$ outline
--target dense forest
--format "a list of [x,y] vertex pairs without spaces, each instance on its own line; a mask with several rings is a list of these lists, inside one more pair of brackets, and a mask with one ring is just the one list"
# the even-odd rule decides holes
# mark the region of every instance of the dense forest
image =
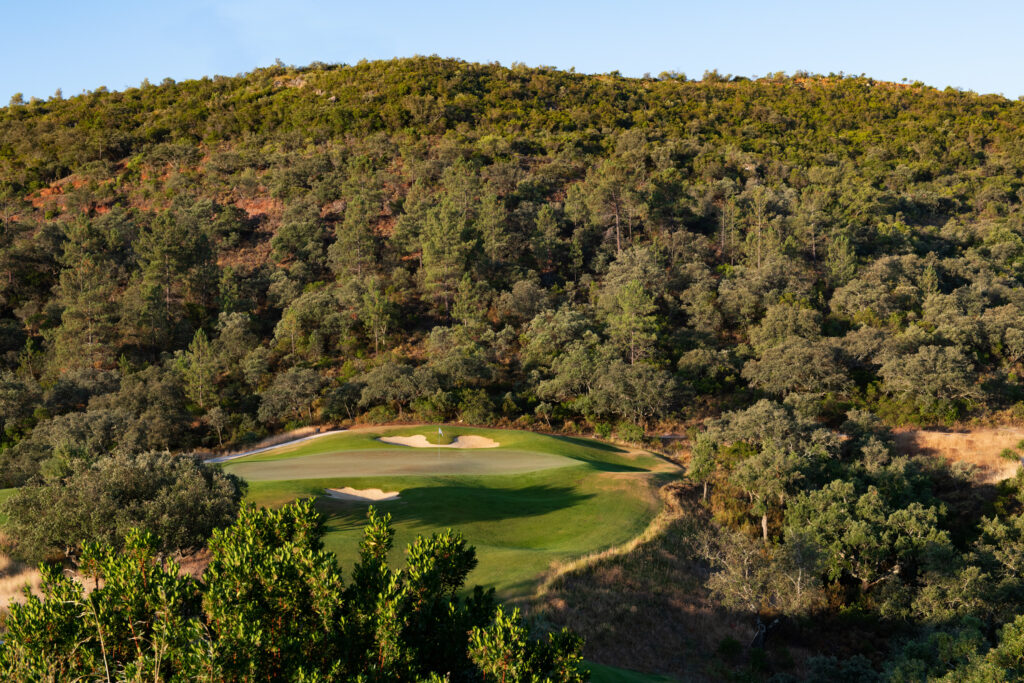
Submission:
[[750,81],[708,74],[699,82],[672,75],[640,80],[422,58],[348,66],[274,67],[244,75],[21,103],[0,110],[2,405],[5,480],[18,483],[61,454],[69,436],[85,451],[221,445],[303,422],[360,418],[383,421],[412,414],[421,419],[587,425],[634,434],[661,421],[680,422],[770,397],[805,415],[837,423],[851,407],[870,411],[888,424],[950,422],[1024,410],[1016,380],[1024,354],[1023,298],[1017,277],[1023,256],[1021,127],[1024,107],[1000,98],[844,77],[782,76]]
[[1021,422],[1024,412],[1024,101],[841,75],[777,74],[752,81],[711,72],[696,81],[676,73],[638,79],[428,57],[354,65],[275,66],[243,75],[27,101],[15,95],[0,120],[0,485],[69,481],[103,457],[137,458],[153,450],[218,449],[305,424],[417,420],[586,432],[637,442],[662,430],[690,433],[689,479],[714,520],[715,536],[691,541],[710,575],[707,587],[723,607],[744,613],[822,619],[824,631],[887,634],[887,651],[865,643],[799,667],[801,674],[836,680],[1009,680],[1020,673],[1024,621],[1024,479],[980,488],[966,469],[895,453],[891,427]]

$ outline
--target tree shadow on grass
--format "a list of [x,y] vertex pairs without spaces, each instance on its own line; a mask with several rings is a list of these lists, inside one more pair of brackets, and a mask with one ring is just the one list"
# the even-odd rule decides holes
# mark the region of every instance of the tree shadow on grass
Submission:
[[[498,521],[539,516],[574,506],[594,497],[594,494],[581,493],[572,488],[555,486],[532,486],[521,488],[496,488],[449,485],[433,487],[416,487],[402,490],[399,500],[375,504],[378,509],[391,515],[396,523],[406,522],[425,526],[457,528],[464,524],[485,521]],[[333,529],[341,531],[360,529],[366,524],[367,505],[322,497],[317,500],[317,508],[328,517],[328,523]]]
[[606,461],[598,459],[600,456],[590,454],[580,455],[573,453],[562,453],[562,456],[586,463],[594,469],[607,472],[642,472],[649,471],[649,468],[629,464],[624,457],[628,451],[607,443],[575,437],[556,435],[551,435],[553,439],[571,444],[577,447],[599,451],[617,456],[613,461]]
[[627,451],[611,444],[589,439],[560,435],[550,435],[553,439],[569,443],[581,447],[608,452],[620,454],[625,454]]
[[580,461],[585,463],[593,469],[604,472],[618,472],[622,473],[635,472],[650,472],[649,468],[620,463],[612,463],[603,461],[579,459]]

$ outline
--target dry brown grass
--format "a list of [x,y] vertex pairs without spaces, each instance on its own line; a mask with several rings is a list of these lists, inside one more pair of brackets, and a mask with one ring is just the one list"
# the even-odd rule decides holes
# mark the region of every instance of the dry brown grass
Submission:
[[12,559],[7,555],[0,552],[0,608],[5,608],[12,600],[18,603],[25,602],[24,588],[28,586],[32,589],[33,593],[38,594],[41,581],[41,575],[38,569]]
[[569,626],[586,638],[585,657],[599,663],[642,671],[667,673],[689,681],[716,680],[717,676],[705,666],[724,639],[733,638],[746,643],[752,632],[752,623],[716,606],[704,585],[709,571],[698,555],[694,540],[703,526],[711,523],[706,509],[698,503],[699,491],[675,482],[661,489],[666,507],[641,536],[628,544],[557,567],[543,584],[531,612],[555,624]]
[[[663,508],[640,535],[623,544],[590,554],[553,566],[541,583],[535,596],[541,600],[566,576],[575,572],[579,572],[598,565],[602,562],[610,561],[628,555],[644,544],[653,541],[664,532],[680,517],[681,509],[675,498],[676,487],[665,486],[660,493],[664,502]],[[620,474],[620,480],[629,475],[624,476]]]
[[[41,596],[41,573],[38,568],[16,560],[4,553],[0,553],[0,614],[5,613],[9,604],[13,602],[23,604],[26,599],[24,588],[29,587],[34,595]],[[182,573],[195,577],[200,577],[210,562],[209,550],[204,549],[184,556],[180,555],[175,557]],[[66,568],[65,573],[82,583],[87,594],[97,585],[92,579],[85,579],[75,571]]]
[[195,578],[200,578],[209,564],[211,558],[209,550],[205,548],[197,552],[191,553],[187,555],[177,555],[175,559],[179,565],[182,574],[187,574]]
[[983,483],[993,483],[1014,477],[1020,465],[999,455],[1005,449],[1016,449],[1017,444],[1024,440],[1024,429],[1004,427],[975,429],[965,432],[950,432],[919,430],[900,430],[894,433],[899,452],[909,455],[929,455],[941,457],[952,463],[968,463],[978,467],[978,479]]

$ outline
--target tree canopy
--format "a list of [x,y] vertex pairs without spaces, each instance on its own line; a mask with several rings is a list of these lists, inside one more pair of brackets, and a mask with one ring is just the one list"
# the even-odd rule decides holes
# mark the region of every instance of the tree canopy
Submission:
[[104,543],[89,543],[83,547],[82,562],[86,577],[102,582],[88,594],[80,583],[45,565],[41,598],[30,594],[24,604],[12,604],[0,653],[0,670],[7,680],[34,680],[275,681],[282,680],[331,681],[498,680],[580,682],[589,679],[580,656],[581,641],[565,629],[540,640],[531,636],[517,614],[496,606],[492,594],[478,588],[467,597],[460,596],[467,574],[476,565],[475,553],[458,534],[450,531],[414,541],[407,550],[405,568],[391,569],[387,559],[394,535],[389,518],[370,510],[359,559],[346,586],[333,554],[322,549],[323,523],[309,501],[299,501],[275,511],[245,507],[232,525],[214,532],[210,543],[211,561],[201,580],[182,574],[178,565],[157,553],[162,542],[153,533],[136,529],[128,533],[123,550]]
[[[521,424],[620,422],[638,429],[699,417],[767,397],[797,401],[838,425],[849,408],[868,409],[892,425],[944,423],[1017,411],[1024,347],[1020,318],[1022,105],[999,97],[878,82],[861,76],[773,74],[761,79],[591,76],[545,68],[503,67],[428,57],[353,65],[274,66],[244,74],[19,103],[0,109],[0,387],[1,448],[6,484],[22,484],[55,455],[49,434],[67,414],[105,412],[114,422],[146,416],[155,426],[144,435],[112,425],[109,438],[123,451],[220,445],[333,415],[339,389],[361,393],[343,409],[344,416],[503,419]],[[59,388],[75,401],[46,398]]]

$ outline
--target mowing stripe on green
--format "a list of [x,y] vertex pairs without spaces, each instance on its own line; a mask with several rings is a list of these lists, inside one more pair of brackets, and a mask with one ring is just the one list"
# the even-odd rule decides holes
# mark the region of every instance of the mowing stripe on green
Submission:
[[252,461],[241,460],[223,465],[225,471],[251,481],[291,480],[336,477],[413,476],[510,474],[582,465],[579,461],[553,454],[503,449],[471,449],[459,450],[443,449],[440,454],[429,449],[392,448],[376,450],[329,451],[285,459]]

